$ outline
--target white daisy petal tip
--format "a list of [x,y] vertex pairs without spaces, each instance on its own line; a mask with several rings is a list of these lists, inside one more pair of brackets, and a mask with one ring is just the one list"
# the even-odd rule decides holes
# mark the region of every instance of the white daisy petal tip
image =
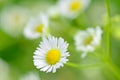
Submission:
[[41,43],[40,41],[40,44],[36,51],[34,53],[33,59],[34,59],[33,61],[35,66],[41,70],[39,71],[47,72],[45,73],[51,72],[55,73],[58,68],[63,67],[64,64],[68,61],[67,57],[70,56],[68,50],[67,52],[68,44],[63,38],[59,37],[61,38],[59,38],[49,35],[49,36],[45,38],[45,36],[42,41]]

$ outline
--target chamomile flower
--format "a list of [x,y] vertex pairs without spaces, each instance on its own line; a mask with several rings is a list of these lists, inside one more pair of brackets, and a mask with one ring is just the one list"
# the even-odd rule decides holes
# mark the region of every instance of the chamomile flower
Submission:
[[30,72],[26,74],[21,77],[20,80],[40,80],[40,78],[38,74],[34,72]]
[[41,13],[37,18],[31,18],[24,30],[24,33],[25,37],[29,38],[30,39],[35,39],[40,37],[46,34],[47,34],[48,30],[48,16],[45,14]]
[[102,31],[100,27],[96,27],[95,29],[93,28],[89,28],[85,31],[81,30],[76,34],[74,38],[75,42],[76,49],[79,51],[83,51],[82,57],[85,57],[88,52],[92,52],[96,49],[94,48],[100,44],[101,37],[102,35]]
[[60,15],[60,13],[57,5],[53,6],[47,9],[49,10],[47,11],[50,18],[55,19],[59,17]]
[[22,7],[18,6],[9,6],[4,8],[3,8],[1,12],[0,19],[1,28],[7,33],[12,36],[15,37],[21,34],[24,26],[29,17],[28,12],[28,10]]
[[68,44],[69,43],[65,42],[63,38],[58,38],[51,36],[46,37],[48,38],[43,38],[43,39],[36,51],[34,53],[34,58],[33,62],[34,60],[34,66],[35,64],[36,68],[40,69],[40,71],[48,72],[52,72],[54,73],[56,72],[56,68],[57,69],[64,66],[64,64],[68,61],[67,57],[69,56],[69,52],[67,52]]
[[80,12],[84,11],[89,4],[90,2],[90,0],[59,0],[58,4],[60,11],[60,13],[64,16],[71,18],[73,18],[77,16]]

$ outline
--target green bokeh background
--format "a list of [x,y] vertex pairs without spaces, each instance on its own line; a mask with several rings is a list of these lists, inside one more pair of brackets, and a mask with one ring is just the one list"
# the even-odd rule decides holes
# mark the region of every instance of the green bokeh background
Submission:
[[[105,68],[98,68],[80,69],[74,68],[66,65],[62,68],[58,69],[56,73],[48,73],[42,72],[35,68],[33,64],[33,53],[39,44],[41,40],[41,38],[34,40],[30,40],[25,38],[23,34],[19,35],[19,37],[13,37],[6,33],[5,32],[4,30],[0,28],[0,59],[1,59],[7,64],[8,64],[10,70],[9,75],[10,76],[7,80],[19,80],[20,76],[21,76],[27,73],[27,72],[34,71],[38,72],[39,76],[40,76],[41,80],[118,80],[117,78],[109,69]],[[62,17],[60,17],[56,19],[50,19],[50,28],[51,34],[57,37],[62,37],[70,44],[69,47],[70,56],[69,59],[70,62],[75,63],[81,65],[85,63],[86,64],[98,63],[101,60],[94,56],[95,53],[103,54],[99,52],[92,53],[94,54],[89,54],[86,58],[82,59],[80,56],[81,52],[76,51],[74,44],[74,40],[73,38],[75,34],[78,30],[84,30],[88,27],[94,27],[98,26],[105,27],[106,21],[106,11],[105,0],[91,0],[91,2],[88,8],[76,18],[77,19],[72,20]],[[112,47],[111,50],[111,58],[113,62],[116,66],[120,68],[120,42],[120,34],[118,33],[120,30],[120,0],[111,0],[110,2],[111,16],[112,22],[111,43]],[[51,6],[56,4],[57,0],[0,0],[0,13],[6,6],[10,6],[15,5],[26,7],[28,10],[30,9],[35,12],[28,13],[33,16],[37,15],[41,10],[41,12],[50,8],[47,6]],[[38,6],[38,9],[35,10],[34,6]],[[0,69],[1,70],[0,72],[4,72],[5,71]],[[115,36],[118,35],[117,37]]]

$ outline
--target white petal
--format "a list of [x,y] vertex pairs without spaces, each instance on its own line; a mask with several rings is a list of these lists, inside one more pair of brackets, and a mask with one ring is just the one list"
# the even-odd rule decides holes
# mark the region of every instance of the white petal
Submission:
[[69,52],[65,52],[67,53],[63,53],[62,56],[63,57],[65,57],[70,56]]
[[39,70],[46,72],[44,71],[47,71],[50,67],[50,65],[48,65],[44,67]]
[[85,53],[82,53],[81,57],[84,58],[87,56],[87,52],[83,52]]
[[43,60],[34,60],[34,65],[37,67],[35,68],[39,68],[38,69],[43,67],[47,65]]
[[55,73],[56,72],[56,68],[57,67],[53,66],[53,71],[51,72]]
[[52,65],[47,71],[47,73],[52,71],[53,67]]
[[62,63],[66,63],[68,60],[69,59],[63,58],[59,61]]
[[34,60],[44,60],[46,58],[42,56],[35,56],[37,55],[33,56]]
[[42,23],[46,26],[44,27],[48,27],[48,16],[44,13],[40,13],[39,18],[41,22],[42,20]]
[[50,36],[48,36],[48,39],[50,44],[52,48],[57,48],[57,38]]

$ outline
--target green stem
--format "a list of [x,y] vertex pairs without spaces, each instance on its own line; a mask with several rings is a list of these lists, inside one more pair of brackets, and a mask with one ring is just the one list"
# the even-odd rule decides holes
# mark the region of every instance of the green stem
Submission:
[[110,12],[110,0],[106,0],[106,3],[107,15],[108,22],[104,30],[105,32],[104,31],[105,35],[104,37],[105,39],[105,54],[106,54],[105,58],[104,58],[108,68],[115,74],[113,75],[117,75],[115,76],[120,80],[120,75],[119,77],[120,74],[118,68],[117,69],[116,65],[114,65],[110,59],[110,54],[111,50],[110,52],[111,48],[111,43],[110,39],[111,41],[110,35],[111,37],[111,22],[110,15],[111,17]]
[[97,68],[101,66],[101,64],[83,64],[83,65],[72,63],[68,62],[70,63],[66,63],[66,65],[74,68],[81,69],[82,69],[95,68]]
[[116,67],[117,66],[112,63],[108,62],[106,65],[108,69],[109,68],[112,72],[118,79],[119,80],[120,80],[120,78],[119,69]]
[[110,51],[111,47],[110,42],[110,35],[111,29],[111,25],[110,12],[110,1],[108,0],[106,0],[106,5],[107,13],[107,17],[108,21],[106,27],[104,29],[105,33],[104,31],[105,35],[104,37],[105,39],[105,51],[106,57],[105,55],[106,59],[110,60]]

